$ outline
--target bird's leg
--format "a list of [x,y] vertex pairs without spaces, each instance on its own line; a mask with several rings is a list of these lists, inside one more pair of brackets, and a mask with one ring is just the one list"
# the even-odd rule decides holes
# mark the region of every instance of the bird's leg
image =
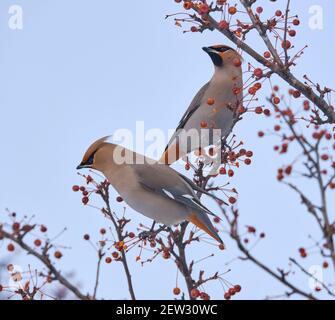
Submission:
[[153,223],[151,227],[149,232],[152,232],[154,229],[156,222],[157,221],[153,220]]

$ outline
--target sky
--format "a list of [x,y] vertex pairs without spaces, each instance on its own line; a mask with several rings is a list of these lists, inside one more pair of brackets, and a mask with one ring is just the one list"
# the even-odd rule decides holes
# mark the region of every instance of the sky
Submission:
[[[2,0],[0,4],[0,109],[1,180],[0,213],[8,208],[22,215],[35,215],[35,220],[48,225],[50,237],[56,235],[66,226],[67,231],[56,241],[72,248],[64,249],[64,256],[57,266],[69,272],[75,271],[75,278],[84,292],[93,290],[97,253],[81,238],[87,233],[99,241],[98,230],[109,225],[95,209],[82,206],[79,195],[72,192],[71,186],[82,182],[75,169],[87,147],[98,138],[111,134],[121,128],[135,131],[136,121],[144,121],[146,129],[160,128],[166,132],[176,126],[198,88],[210,78],[213,71],[211,61],[200,48],[204,46],[219,43],[232,44],[216,31],[202,34],[184,33],[172,21],[163,19],[166,14],[178,12],[180,8],[171,0],[122,1]],[[251,224],[268,234],[266,240],[258,245],[253,253],[272,267],[287,266],[288,257],[297,255],[297,248],[308,243],[307,234],[318,234],[314,222],[300,206],[299,199],[275,179],[276,169],[285,161],[272,153],[273,139],[259,140],[257,131],[272,126],[271,120],[251,115],[237,126],[235,133],[255,155],[251,167],[242,167],[231,181],[240,193],[238,204],[243,224]],[[304,73],[330,87],[334,87],[335,65],[331,59],[335,4],[328,0],[306,0],[292,3],[292,12],[298,12],[302,23],[295,41],[296,48],[301,48],[308,42],[308,48],[295,69],[295,73],[301,78]],[[228,281],[241,284],[243,289],[237,299],[261,299],[268,295],[282,294],[284,287],[249,262],[237,261],[228,266],[224,265],[239,254],[235,245],[223,234],[228,249],[202,263],[207,272],[232,270],[225,276]],[[143,299],[174,298],[172,292],[176,279],[176,271],[172,261],[167,262],[159,259],[144,268],[134,262],[137,252],[131,252],[129,256],[137,297]],[[120,266],[114,263],[110,265],[103,264],[101,285],[98,297],[111,298],[128,298],[126,283]],[[11,30],[8,25],[9,9],[13,5],[21,5],[23,10],[23,30]],[[323,30],[312,30],[308,25],[311,5],[319,5],[324,9]],[[200,242],[191,251],[189,256],[199,260],[217,250],[210,246]],[[260,0],[266,13],[285,8],[285,1],[279,0],[274,4],[267,0]],[[224,296],[219,282],[205,286],[211,296],[220,299]],[[133,229],[139,221],[150,225],[149,220],[128,208],[128,215],[132,217]],[[22,253],[14,258],[13,263],[26,267],[28,259]],[[251,37],[251,43],[259,52],[264,52],[264,46],[257,37]],[[295,275],[295,282],[308,291],[308,279]],[[316,256],[306,262],[306,267],[321,263]],[[116,211],[121,212],[123,205],[115,202],[111,204]],[[0,247],[0,259],[8,258],[6,251]],[[204,202],[214,210],[216,205],[209,199]],[[185,286],[180,276],[178,284],[183,290]],[[274,83],[283,84],[276,77]],[[312,187],[308,187],[312,195],[315,191]],[[247,62],[256,63],[245,56]]]

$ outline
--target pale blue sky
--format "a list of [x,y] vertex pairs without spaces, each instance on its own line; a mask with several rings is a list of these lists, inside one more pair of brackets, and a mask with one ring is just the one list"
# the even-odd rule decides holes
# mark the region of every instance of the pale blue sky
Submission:
[[[2,152],[0,163],[2,182],[0,204],[1,212],[7,207],[21,214],[36,214],[36,220],[48,225],[51,233],[56,234],[65,226],[69,229],[57,242],[71,244],[72,250],[66,250],[58,267],[76,271],[76,277],[87,291],[92,289],[95,270],[95,253],[82,239],[83,233],[98,234],[99,229],[108,224],[94,209],[82,207],[79,196],[71,191],[71,185],[82,182],[75,169],[88,145],[97,138],[113,133],[118,128],[134,129],[136,121],[143,120],[147,129],[154,128],[170,129],[175,127],[197,89],[212,75],[212,63],[200,48],[205,45],[230,42],[216,32],[202,34],[185,34],[170,21],[163,20],[165,15],[179,10],[173,0],[120,1],[40,0],[2,0],[0,4],[0,100],[1,116],[0,137]],[[253,165],[239,170],[232,182],[240,192],[239,206],[243,224],[252,224],[270,236],[257,248],[254,253],[273,267],[286,266],[288,256],[296,255],[298,246],[309,244],[306,234],[318,235],[313,222],[302,209],[296,196],[275,181],[276,168],[285,160],[273,156],[271,139],[259,140],[256,133],[259,129],[271,126],[271,121],[252,115],[239,124],[236,133],[255,154]],[[313,78],[333,88],[335,67],[332,59],[335,3],[328,0],[306,0],[293,3],[293,12],[298,12],[303,23],[294,42],[297,48],[310,44],[295,71],[300,76],[307,72]],[[160,259],[143,268],[138,264],[130,263],[138,298],[173,298],[172,292],[175,282],[175,269],[172,263]],[[242,284],[243,290],[237,298],[262,298],[266,295],[282,293],[284,288],[250,263],[238,262],[230,266],[232,270],[226,277],[230,282]],[[111,298],[129,297],[120,265],[113,264],[103,265],[100,297]],[[236,247],[223,235],[228,247],[227,251],[218,253],[215,258],[204,262],[206,271],[227,270],[224,264],[238,253]],[[21,32],[8,29],[8,7],[14,4],[22,5],[24,13],[24,28]],[[323,31],[308,29],[308,8],[316,4],[325,7]],[[198,259],[215,251],[204,243],[195,246],[191,256]],[[217,298],[223,298],[220,284],[207,285],[208,293]],[[263,0],[264,7],[284,8],[285,0],[280,0],[274,5],[267,0]],[[135,212],[128,210],[134,222],[148,221]],[[308,290],[308,281],[298,278],[297,282],[303,289]],[[263,46],[254,37],[253,46],[263,51]],[[311,258],[306,265],[320,263],[319,259]],[[113,203],[115,210],[122,210],[122,205]],[[129,256],[132,262],[137,253],[134,250]],[[5,252],[0,249],[0,260]],[[184,282],[180,280],[180,286],[184,289]],[[23,257],[14,262],[26,261]],[[209,200],[208,205],[215,209]]]

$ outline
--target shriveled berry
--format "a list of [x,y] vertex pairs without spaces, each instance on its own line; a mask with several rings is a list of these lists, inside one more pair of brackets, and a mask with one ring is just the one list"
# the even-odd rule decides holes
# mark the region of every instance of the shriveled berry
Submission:
[[179,295],[181,293],[181,289],[177,287],[176,286],[173,290],[173,294],[175,295]]

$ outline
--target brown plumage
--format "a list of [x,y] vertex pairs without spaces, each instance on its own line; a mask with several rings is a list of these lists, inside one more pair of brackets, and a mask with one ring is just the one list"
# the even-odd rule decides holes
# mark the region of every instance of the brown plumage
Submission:
[[212,212],[205,207],[200,201],[195,192],[200,192],[211,195],[197,186],[191,181],[171,168],[154,160],[134,152],[121,146],[107,142],[105,137],[93,143],[88,149],[85,154],[82,161],[76,169],[87,168],[91,168],[99,171],[103,173],[110,183],[117,191],[127,204],[135,210],[156,221],[168,225],[173,225],[181,222],[185,220],[192,222],[222,244],[222,241],[217,233],[208,216],[209,215],[215,216]]

